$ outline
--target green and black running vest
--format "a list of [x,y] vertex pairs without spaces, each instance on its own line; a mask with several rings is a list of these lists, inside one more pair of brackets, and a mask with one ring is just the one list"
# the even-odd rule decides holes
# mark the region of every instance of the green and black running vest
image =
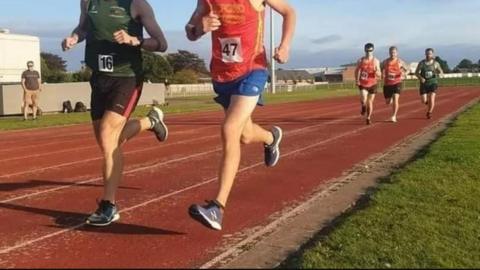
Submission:
[[437,62],[435,61],[430,65],[427,64],[425,60],[424,60],[420,62],[420,73],[422,77],[426,79],[425,85],[431,85],[438,84],[438,78],[436,66],[437,66]]
[[143,75],[143,65],[141,48],[132,46],[125,44],[119,44],[114,41],[113,34],[118,31],[124,29],[130,36],[143,37],[143,25],[135,21],[131,15],[131,4],[133,0],[90,0],[88,3],[88,32],[86,40],[85,59],[87,65],[95,72],[117,77],[131,77]]

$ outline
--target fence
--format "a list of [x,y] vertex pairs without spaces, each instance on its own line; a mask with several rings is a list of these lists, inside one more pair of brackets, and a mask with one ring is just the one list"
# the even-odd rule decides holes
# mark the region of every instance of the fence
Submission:
[[210,82],[206,84],[173,84],[166,87],[166,98],[184,97],[193,96],[198,96],[213,95],[214,91],[213,86]]
[[[40,95],[40,106],[44,112],[58,112],[62,110],[62,103],[67,100],[69,100],[74,104],[79,101],[83,102],[89,109],[90,105],[90,101],[91,91],[89,83],[62,83],[58,84],[43,84],[41,88],[43,89]],[[14,85],[0,85],[0,116],[20,114],[23,103],[23,91],[20,85],[16,84]],[[165,89],[164,84],[144,84],[141,98],[138,105],[163,104],[165,101]]]
[[[276,88],[277,93],[286,93],[302,91],[329,90],[349,90],[358,89],[354,82],[345,82],[343,83],[336,83],[296,84],[278,84]],[[211,84],[194,84],[192,85],[171,85],[167,87],[166,98],[186,97],[203,96],[214,96],[213,85]],[[444,78],[440,79],[440,86],[480,86],[480,74],[446,74]],[[416,77],[410,76],[403,83],[403,88],[419,88],[420,84]],[[269,91],[270,85],[266,85],[266,91]]]

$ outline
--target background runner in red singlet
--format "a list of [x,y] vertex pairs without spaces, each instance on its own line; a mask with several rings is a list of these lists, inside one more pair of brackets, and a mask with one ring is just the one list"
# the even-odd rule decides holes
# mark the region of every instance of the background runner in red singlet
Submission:
[[366,121],[368,125],[371,124],[371,117],[373,113],[373,104],[378,87],[377,80],[381,75],[380,63],[378,59],[374,57],[373,53],[374,49],[374,45],[371,43],[367,43],[364,48],[365,52],[365,56],[359,59],[355,73],[356,83],[358,86],[360,91],[362,108],[361,115],[367,115]]
[[383,61],[382,66],[382,76],[384,80],[384,95],[387,105],[391,105],[393,102],[393,114],[391,118],[391,122],[396,123],[397,121],[397,116],[399,109],[399,100],[402,89],[402,83],[405,76],[409,69],[403,60],[398,57],[398,51],[397,47],[393,46],[389,49],[390,58]]

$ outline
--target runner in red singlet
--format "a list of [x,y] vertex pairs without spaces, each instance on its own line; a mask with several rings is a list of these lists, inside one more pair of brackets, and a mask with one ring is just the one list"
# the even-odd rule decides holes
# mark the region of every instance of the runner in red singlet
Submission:
[[373,112],[373,104],[378,87],[377,80],[381,75],[380,63],[378,59],[374,57],[373,53],[374,49],[374,45],[371,43],[365,44],[365,57],[363,57],[358,61],[356,70],[355,71],[356,84],[358,85],[360,92],[361,98],[362,110],[361,114],[367,117],[366,122],[369,126],[372,122],[371,119]]
[[391,118],[391,122],[396,123],[397,121],[397,116],[399,109],[399,100],[402,89],[402,83],[405,76],[409,69],[403,60],[398,57],[398,51],[397,47],[393,46],[389,50],[390,58],[386,59],[382,64],[382,76],[384,80],[384,95],[387,105],[393,104],[393,114]]
[[211,70],[214,88],[217,95],[215,101],[225,109],[225,119],[222,124],[222,136],[223,154],[220,166],[219,177],[220,187],[215,200],[210,201],[205,205],[192,205],[188,211],[191,217],[212,229],[221,230],[222,226],[223,213],[236,175],[238,171],[241,157],[241,144],[264,143],[265,164],[268,167],[273,167],[278,163],[280,156],[279,146],[283,136],[282,129],[274,126],[269,132],[253,122],[251,116],[257,105],[263,105],[261,97],[268,79],[267,62],[266,52],[263,44],[264,30],[265,8],[268,5],[283,16],[283,34],[280,46],[275,50],[275,60],[280,63],[287,63],[296,20],[295,10],[284,0],[198,0],[197,7],[186,27],[187,38],[194,41],[211,31],[212,39],[212,53]]

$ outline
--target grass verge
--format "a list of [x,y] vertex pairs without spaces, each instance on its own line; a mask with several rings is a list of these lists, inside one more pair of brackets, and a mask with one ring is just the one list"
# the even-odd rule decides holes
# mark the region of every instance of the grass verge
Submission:
[[382,181],[375,191],[354,209],[339,218],[333,227],[320,233],[298,253],[286,260],[282,267],[295,268],[472,268],[480,268],[480,190],[480,121],[480,105],[476,105],[457,119],[439,140],[417,155],[414,161]]

